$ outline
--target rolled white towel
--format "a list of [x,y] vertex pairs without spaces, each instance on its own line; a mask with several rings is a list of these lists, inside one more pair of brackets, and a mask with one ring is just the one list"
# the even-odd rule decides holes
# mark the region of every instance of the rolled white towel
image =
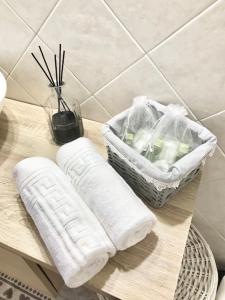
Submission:
[[66,176],[56,164],[46,158],[36,157],[32,157],[24,160],[18,163],[14,170],[17,188],[28,212],[31,216],[39,231],[52,257],[59,272],[62,276],[67,286],[72,287],[77,287],[83,284],[91,278],[103,268],[107,262],[109,257],[115,254],[115,248],[99,222],[84,202],[76,192]]
[[131,188],[127,184],[119,175],[100,155],[95,148],[91,141],[86,138],[81,138],[64,145],[59,150],[57,154],[57,162],[62,169],[69,178],[77,191],[96,216],[104,228],[106,232],[118,250],[123,250],[137,243],[146,237],[151,230],[156,221],[156,217],[154,215],[135,194]]

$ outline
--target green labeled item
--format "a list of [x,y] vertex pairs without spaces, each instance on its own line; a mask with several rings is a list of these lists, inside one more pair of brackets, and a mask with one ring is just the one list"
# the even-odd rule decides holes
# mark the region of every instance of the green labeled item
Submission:
[[149,110],[149,107],[138,102],[136,105],[132,107],[128,116],[124,123],[122,130],[122,140],[137,152],[142,155],[160,169],[167,172],[174,163],[192,151],[194,147],[194,138],[193,133],[190,128],[188,128],[186,119],[184,117],[186,110],[181,106],[170,104],[163,115],[158,115]]
[[179,159],[190,152],[191,150],[191,149],[190,145],[184,143],[180,143],[179,147],[178,148],[177,155],[177,159]]
[[154,146],[154,152],[157,156],[161,151],[163,147],[164,143],[164,141],[163,140],[158,138],[158,139],[155,140],[154,144],[153,148]]
[[149,142],[152,136],[151,131],[152,130],[140,128],[136,133],[134,137],[133,143],[133,147],[138,153],[142,153],[146,152],[148,148]]
[[164,141],[163,140],[158,138],[158,139],[155,140],[153,147],[149,147],[148,151],[146,151],[145,157],[149,160],[153,162],[157,160],[158,158],[158,156],[162,150],[164,143]]
[[132,133],[126,133],[125,136],[125,140],[126,144],[131,145],[132,145],[134,137],[134,134]]

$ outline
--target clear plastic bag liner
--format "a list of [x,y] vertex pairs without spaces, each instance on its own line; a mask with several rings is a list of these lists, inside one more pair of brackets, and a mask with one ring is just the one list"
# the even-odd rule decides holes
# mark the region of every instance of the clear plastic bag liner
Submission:
[[154,106],[147,106],[145,102],[139,101],[136,99],[130,109],[129,112],[122,125],[119,134],[120,139],[132,147],[139,153],[146,151],[149,144],[152,136],[152,132],[157,123],[162,115]]
[[[175,188],[179,186],[180,181],[201,164],[205,160],[207,156],[212,155],[216,146],[217,139],[210,131],[201,125],[185,117],[185,112],[183,108],[178,107],[174,110],[174,106],[165,106],[144,96],[140,96],[134,99],[134,104],[131,108],[126,110],[114,117],[104,125],[102,130],[106,145],[122,159],[138,173],[146,179],[146,181],[154,184],[158,190],[162,190],[166,188]],[[143,146],[144,151],[141,156],[139,151],[132,145],[128,145],[122,140],[125,130],[137,133],[139,129],[143,130],[139,136],[146,133],[145,131],[152,126],[154,127],[154,132],[150,129],[151,133],[151,137],[148,141],[148,147],[146,151],[146,145]],[[158,159],[146,157],[153,146],[156,147],[156,155],[160,153],[162,156],[166,157],[166,161],[170,160],[171,164],[165,166],[163,164],[157,166],[157,162],[163,161],[162,157]],[[138,107],[138,117],[134,117],[134,108]],[[141,121],[137,124],[130,123],[132,119]],[[150,114],[147,108],[153,108]],[[147,114],[150,120],[144,120]],[[164,150],[169,147],[169,154]],[[143,106],[145,108],[144,112],[140,110]],[[178,142],[179,148],[175,143]],[[175,155],[175,163],[173,161]],[[137,101],[139,106],[136,106]]]
[[145,153],[145,157],[152,161],[157,167],[164,171],[168,171],[172,167],[174,163],[192,151],[203,143],[197,132],[195,132],[191,129],[189,125],[188,120],[185,116],[187,113],[183,106],[172,104],[167,106],[165,114],[161,117],[159,121],[153,131],[151,140],[149,144],[148,149]]

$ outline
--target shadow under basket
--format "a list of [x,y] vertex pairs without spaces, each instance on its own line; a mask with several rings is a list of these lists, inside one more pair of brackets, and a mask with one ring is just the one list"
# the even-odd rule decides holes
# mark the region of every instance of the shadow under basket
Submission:
[[169,198],[175,194],[181,189],[196,177],[200,170],[200,165],[194,170],[181,180],[180,185],[176,188],[168,188],[161,190],[163,191],[158,191],[154,184],[147,182],[145,178],[141,175],[136,172],[135,169],[128,165],[124,159],[120,158],[115,152],[114,153],[108,145],[107,147],[108,157],[108,161],[111,166],[123,177],[125,181],[129,184],[136,194],[138,196],[143,200],[147,202],[151,206],[155,208],[159,208],[163,206],[169,199]]

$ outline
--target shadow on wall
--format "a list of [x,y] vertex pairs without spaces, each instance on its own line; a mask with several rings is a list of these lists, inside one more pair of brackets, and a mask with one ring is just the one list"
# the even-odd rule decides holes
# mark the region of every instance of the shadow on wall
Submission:
[[197,195],[196,208],[193,219],[193,222],[202,234],[209,244],[214,254],[217,263],[219,268],[225,269],[225,225],[224,221],[225,207],[225,157],[223,153],[218,148],[215,152],[213,157],[208,159],[203,169],[202,179],[201,180],[198,193]]

